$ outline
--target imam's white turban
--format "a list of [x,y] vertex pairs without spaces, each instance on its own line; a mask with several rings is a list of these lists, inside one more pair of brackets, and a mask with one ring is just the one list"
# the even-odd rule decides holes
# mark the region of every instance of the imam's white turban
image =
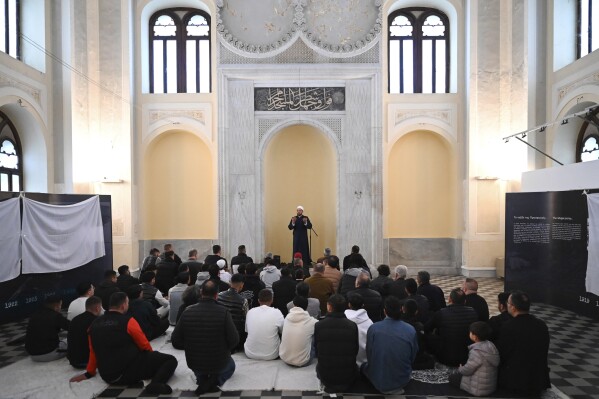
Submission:
[[301,209],[303,212],[304,210],[303,206],[299,205],[299,207],[298,205],[296,209]]

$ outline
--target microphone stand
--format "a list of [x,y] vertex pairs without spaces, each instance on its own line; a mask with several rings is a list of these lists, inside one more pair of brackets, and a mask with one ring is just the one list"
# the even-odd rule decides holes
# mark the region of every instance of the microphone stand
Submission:
[[311,255],[311,250],[312,246],[311,241],[312,237],[312,233],[314,230],[314,234],[318,237],[318,235],[316,231],[312,228],[310,228],[309,246],[309,252],[310,260],[312,260]]

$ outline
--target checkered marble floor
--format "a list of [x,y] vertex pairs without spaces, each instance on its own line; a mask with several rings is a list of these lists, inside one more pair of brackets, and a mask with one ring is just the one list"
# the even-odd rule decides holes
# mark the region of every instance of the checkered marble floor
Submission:
[[[532,306],[532,313],[545,321],[550,329],[551,339],[549,362],[551,370],[551,381],[554,386],[570,398],[578,399],[587,398],[599,398],[599,322],[550,305],[537,304]],[[10,346],[6,344],[25,334],[26,321],[21,321],[0,326],[0,369],[21,359],[26,356],[23,345]],[[232,391],[201,395],[206,398],[255,399],[313,399],[320,398],[324,396],[314,391]],[[503,291],[504,285],[503,280],[492,278],[478,278],[479,286],[479,294],[487,300],[492,315],[497,313],[496,304],[497,293]],[[106,398],[158,398],[155,396],[143,394],[142,388],[110,386],[97,397]],[[464,276],[432,276],[431,283],[439,285],[447,296],[450,290],[461,286]],[[359,399],[398,398],[421,399],[427,396],[344,395],[346,398]],[[194,392],[175,390],[172,394],[158,396],[162,398],[176,398],[197,397]],[[341,395],[329,397],[344,398]],[[453,395],[449,398],[459,398]],[[445,397],[434,396],[438,399]]]

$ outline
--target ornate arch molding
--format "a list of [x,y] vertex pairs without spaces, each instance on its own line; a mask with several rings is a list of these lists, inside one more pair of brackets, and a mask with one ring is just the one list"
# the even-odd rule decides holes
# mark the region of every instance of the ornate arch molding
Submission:
[[301,119],[288,119],[280,121],[267,130],[259,144],[258,152],[260,160],[263,160],[266,149],[274,137],[287,127],[298,125],[308,125],[316,128],[323,132],[335,150],[336,160],[339,161],[339,155],[341,151],[341,143],[336,133],[328,126],[319,120],[311,118]]
[[[248,57],[257,58],[270,57],[284,51],[300,38],[312,49],[324,55],[336,57],[350,57],[365,52],[376,44],[380,39],[382,28],[382,0],[364,0],[351,4],[347,2],[330,0],[326,1],[288,0],[283,1],[271,0],[259,0],[260,7],[256,7],[257,1],[239,0],[217,0],[217,32],[222,43],[231,50]],[[335,26],[337,31],[330,31],[329,26]],[[255,21],[266,21],[263,25]],[[285,3],[281,8],[280,3]]]
[[457,111],[454,104],[439,104],[439,107],[434,109],[428,108],[415,108],[415,106],[407,106],[400,104],[393,104],[389,106],[388,119],[388,132],[387,142],[390,148],[402,137],[411,132],[418,130],[427,130],[438,134],[444,138],[450,145],[453,149],[457,144],[457,134],[456,123]]

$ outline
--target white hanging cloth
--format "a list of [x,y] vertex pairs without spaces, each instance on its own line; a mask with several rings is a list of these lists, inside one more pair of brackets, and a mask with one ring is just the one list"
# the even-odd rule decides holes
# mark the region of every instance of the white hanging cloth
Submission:
[[18,197],[0,202],[0,238],[0,282],[8,281],[18,277],[20,273],[21,247],[21,240],[20,242],[21,232],[20,202]]
[[23,198],[22,251],[22,273],[42,273],[59,272],[76,268],[105,255],[104,238],[100,208],[99,197],[95,196],[84,201],[69,205],[50,205]]
[[599,194],[588,194],[587,197],[588,213],[589,217],[588,222],[589,235],[588,246],[588,255],[586,281],[586,291],[599,296]]

